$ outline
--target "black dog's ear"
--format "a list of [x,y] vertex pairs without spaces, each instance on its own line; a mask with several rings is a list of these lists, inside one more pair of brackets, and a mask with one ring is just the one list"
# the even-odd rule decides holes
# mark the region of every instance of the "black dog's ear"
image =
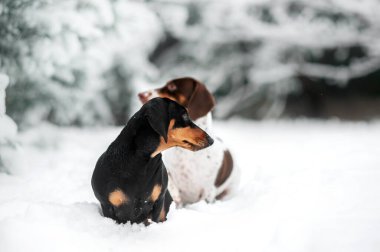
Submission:
[[148,106],[146,112],[146,117],[152,129],[157,133],[164,138],[165,142],[167,142],[168,136],[167,137],[168,131],[169,123],[168,104],[169,106],[167,99],[158,98],[154,98],[156,99],[153,99],[147,103]]

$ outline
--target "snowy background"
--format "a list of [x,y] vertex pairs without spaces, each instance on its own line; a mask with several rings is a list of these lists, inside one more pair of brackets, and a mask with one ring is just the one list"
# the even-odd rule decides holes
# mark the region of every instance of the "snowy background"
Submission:
[[[226,251],[380,251],[380,246],[380,100],[380,2],[376,0],[251,0],[220,1],[204,0],[153,0],[149,1],[103,0],[0,0],[0,251],[146,251],[154,249],[161,251],[195,250]],[[172,208],[167,222],[146,227],[142,225],[118,225],[100,215],[97,202],[91,190],[90,179],[96,160],[140,105],[136,98],[136,92],[163,85],[167,80],[182,76],[192,76],[204,82],[217,98],[215,133],[229,145],[242,172],[242,181],[237,195],[231,200],[208,205],[202,202],[180,209]]]
[[257,122],[234,120],[216,123],[216,131],[232,149],[237,163],[242,170],[242,182],[237,195],[230,200],[208,205],[203,202],[180,209],[171,208],[166,222],[149,226],[124,224],[119,225],[100,215],[98,203],[93,194],[90,184],[90,178],[97,158],[120,131],[120,127],[89,129],[68,128],[62,129],[45,125],[20,134],[24,148],[19,155],[20,163],[10,174],[0,174],[0,251],[205,251],[329,251],[336,252],[379,251],[380,209],[380,169],[379,154],[380,123],[350,123],[305,121]]

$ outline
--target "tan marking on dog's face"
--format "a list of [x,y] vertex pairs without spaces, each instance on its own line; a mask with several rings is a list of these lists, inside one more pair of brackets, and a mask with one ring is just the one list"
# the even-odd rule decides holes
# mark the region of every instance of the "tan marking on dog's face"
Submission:
[[117,207],[123,204],[127,203],[128,199],[128,198],[125,193],[121,190],[120,189],[116,189],[116,190],[110,193],[108,199],[109,201],[112,205]]
[[201,149],[207,145],[206,135],[204,131],[199,128],[196,128],[187,127],[183,128],[177,128],[172,130],[168,132],[168,139],[170,138],[172,142],[174,142],[176,146],[178,146],[189,150],[194,151]]
[[150,196],[150,200],[154,202],[157,200],[161,192],[162,187],[160,186],[162,185],[156,184],[153,188],[152,192]]
[[162,206],[162,208],[160,212],[159,219],[162,223],[163,222],[166,220],[166,212],[164,206]]
[[151,154],[151,158],[155,156],[159,153],[169,148],[176,146],[184,148],[192,151],[196,151],[202,149],[207,146],[208,146],[208,142],[206,138],[206,133],[201,129],[197,127],[195,128],[188,127],[180,128],[174,128],[175,123],[175,119],[172,119],[169,124],[168,135],[168,140],[166,143],[163,137],[160,138],[160,143],[156,150]]

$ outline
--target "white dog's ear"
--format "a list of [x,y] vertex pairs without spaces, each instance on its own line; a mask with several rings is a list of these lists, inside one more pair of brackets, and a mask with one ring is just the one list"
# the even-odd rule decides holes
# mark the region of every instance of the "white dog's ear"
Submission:
[[189,113],[191,119],[194,120],[204,116],[215,107],[215,100],[213,96],[208,90],[205,85],[196,80],[194,80],[196,85],[192,95],[187,106]]

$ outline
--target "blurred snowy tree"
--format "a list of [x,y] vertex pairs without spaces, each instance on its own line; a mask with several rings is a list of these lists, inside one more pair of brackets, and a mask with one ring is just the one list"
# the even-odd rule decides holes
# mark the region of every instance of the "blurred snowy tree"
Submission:
[[[380,2],[376,0],[323,0],[319,1],[297,0],[268,1],[258,0],[217,1],[207,0],[189,1],[158,0],[150,2],[151,8],[157,12],[164,25],[167,35],[151,55],[151,59],[162,72],[161,83],[174,77],[185,75],[194,76],[208,83],[218,98],[217,117],[227,117],[237,114],[258,118],[278,116],[283,113],[289,95],[316,89],[309,100],[318,106],[324,91],[328,92],[329,87],[343,87],[358,79],[373,74],[377,76],[364,79],[359,82],[367,82],[370,90],[377,84],[375,102],[379,104],[380,90],[378,83],[380,82],[380,17],[377,12],[380,8]],[[322,85],[327,88],[314,88]],[[310,79],[314,86],[310,87]]]
[[32,124],[45,120],[61,125],[91,125],[96,123],[107,124],[124,124],[128,117],[131,90],[134,84],[152,74],[154,70],[148,60],[148,55],[154,48],[162,33],[157,16],[142,3],[136,2],[98,0],[73,0],[69,1],[49,0],[1,0],[0,5],[0,68],[10,76],[12,76],[6,101],[8,114],[21,126]]
[[315,2],[304,0],[238,0],[234,1],[192,0],[152,0],[148,1],[100,0],[1,0],[0,5],[0,69],[11,77],[6,103],[8,113],[21,126],[32,124],[45,120],[61,125],[124,124],[127,118],[133,89],[138,85],[150,82],[161,84],[170,79],[181,76],[193,76],[205,82],[218,98],[216,116],[227,117],[238,114],[254,118],[277,117],[293,106],[297,109],[306,107],[297,94],[305,94],[313,113],[301,112],[307,115],[323,115],[318,111],[328,99],[328,92],[335,93],[347,88],[346,93],[354,93],[364,89],[376,94],[368,107],[372,107],[379,103],[380,49],[380,19],[376,12],[380,7],[380,2],[376,0],[322,0]]
[[122,63],[118,64],[115,64],[112,69],[105,73],[105,79],[109,85],[107,89],[104,89],[104,95],[106,100],[109,105],[112,112],[113,117],[117,125],[121,125],[126,123],[126,118],[128,118],[128,114],[131,105],[129,99],[133,93],[131,85],[125,85],[125,83],[131,83],[131,77],[133,74],[128,72],[128,71]]
[[7,171],[7,167],[9,167],[11,162],[12,158],[10,157],[14,151],[15,145],[15,139],[17,131],[16,125],[5,113],[5,89],[8,84],[9,80],[7,76],[0,73],[0,172]]

